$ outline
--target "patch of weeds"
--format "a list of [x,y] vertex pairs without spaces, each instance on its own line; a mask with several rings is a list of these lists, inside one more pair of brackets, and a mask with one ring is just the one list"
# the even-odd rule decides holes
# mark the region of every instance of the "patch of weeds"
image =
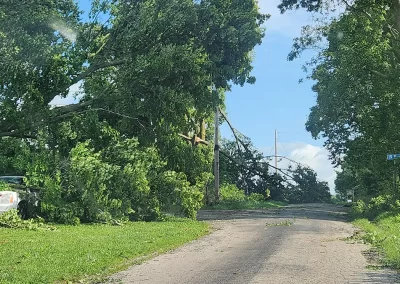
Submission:
[[23,220],[19,215],[17,209],[12,209],[8,211],[7,211],[0,215],[0,227],[2,227],[12,229],[19,229],[37,231],[55,231],[57,227],[46,224],[43,219],[39,217],[35,219]]
[[289,226],[293,225],[293,224],[295,220],[291,221],[292,220],[287,220],[277,223],[266,223],[266,226]]
[[379,265],[367,265],[366,268],[370,270],[377,271],[382,269],[386,267],[385,266]]
[[379,262],[385,266],[400,269],[400,228],[399,215],[397,216],[393,216],[387,217],[377,218],[375,222],[372,222],[366,219],[358,219],[353,222],[353,224],[363,229],[365,233],[362,235],[362,239],[366,242],[374,246],[379,252],[383,257],[379,257]]
[[353,234],[352,236],[346,237],[341,239],[341,240],[353,243],[360,243],[364,244],[365,242],[363,238],[363,232],[359,230],[356,230]]

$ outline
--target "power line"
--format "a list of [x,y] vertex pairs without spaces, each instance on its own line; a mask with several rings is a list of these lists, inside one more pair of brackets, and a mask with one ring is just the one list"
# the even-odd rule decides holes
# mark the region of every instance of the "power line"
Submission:
[[[240,145],[247,150],[248,150],[248,146],[238,137],[237,133],[245,137],[247,137],[246,136],[235,128],[233,126],[229,120],[228,119],[226,114],[220,109],[219,110],[223,117],[228,124],[235,138],[239,152],[239,153],[242,158],[242,153],[240,149]],[[278,171],[281,173],[285,176],[290,178],[290,180],[294,180],[293,176],[290,175],[283,171],[286,171],[292,173],[294,172],[288,169],[282,169],[276,166],[272,166],[270,163],[266,162],[257,162],[257,163],[269,165],[267,166],[276,170],[276,174]],[[279,156],[276,152],[274,156],[264,156],[263,154],[263,158],[267,158],[266,159],[275,157],[276,158],[283,158],[304,168],[311,169],[311,167],[307,165],[303,164],[285,156]],[[243,163],[238,161],[222,150],[221,153],[233,162],[240,166],[243,166],[249,170],[251,170],[248,166],[243,164]],[[261,169],[255,169],[259,172],[255,174],[259,174],[263,172],[263,170]],[[256,150],[262,153],[260,150],[253,146]],[[279,133],[276,130],[276,134]]]

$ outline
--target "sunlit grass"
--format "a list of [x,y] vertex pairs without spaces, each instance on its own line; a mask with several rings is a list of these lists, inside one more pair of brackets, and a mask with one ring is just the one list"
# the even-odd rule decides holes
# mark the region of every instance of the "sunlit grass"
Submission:
[[359,219],[353,222],[357,226],[363,229],[365,233],[362,238],[369,243],[381,249],[385,256],[383,264],[399,269],[400,269],[400,215],[390,217],[378,218],[376,222],[371,222],[366,219]]
[[199,238],[208,232],[208,227],[206,223],[180,219],[167,222],[144,223],[140,222],[119,226],[91,225],[71,226],[59,226],[57,231],[29,231],[0,228],[0,283],[50,283],[60,280],[78,280],[91,275],[106,275],[124,268],[128,265],[133,263],[133,259],[156,253],[160,253],[177,247],[189,241]]

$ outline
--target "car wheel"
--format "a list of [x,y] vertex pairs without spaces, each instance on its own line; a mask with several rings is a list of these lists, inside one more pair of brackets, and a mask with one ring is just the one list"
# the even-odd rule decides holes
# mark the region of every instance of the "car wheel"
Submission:
[[25,220],[29,218],[28,207],[28,203],[25,201],[21,201],[18,205],[18,210],[19,214],[21,217],[21,218]]

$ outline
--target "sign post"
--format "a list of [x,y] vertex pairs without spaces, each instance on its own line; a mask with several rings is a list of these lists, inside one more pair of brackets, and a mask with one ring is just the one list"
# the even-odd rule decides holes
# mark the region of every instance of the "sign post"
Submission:
[[387,160],[391,160],[400,159],[400,154],[387,154]]
[[400,159],[400,154],[387,154],[387,160],[389,161],[393,160],[394,166],[393,180],[394,192],[397,193],[397,174],[396,163],[396,159]]

